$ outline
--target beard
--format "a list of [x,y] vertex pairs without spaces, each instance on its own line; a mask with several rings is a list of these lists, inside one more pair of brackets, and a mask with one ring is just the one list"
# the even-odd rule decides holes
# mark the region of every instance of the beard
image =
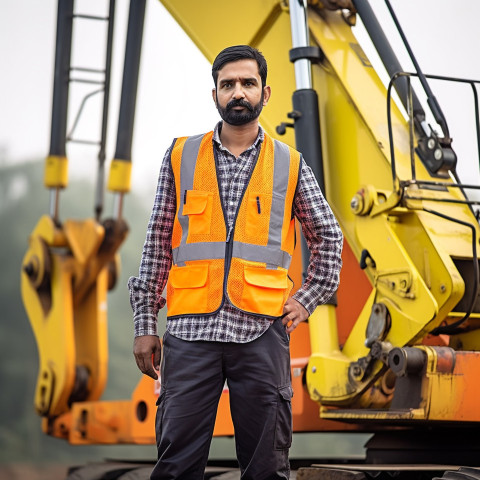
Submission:
[[[225,108],[220,106],[217,98],[217,109],[223,121],[231,125],[238,126],[244,125],[258,118],[263,108],[263,99],[260,100],[259,103],[253,106],[247,101],[242,99],[238,100],[232,100],[228,102]],[[233,107],[243,106],[247,110],[241,111],[234,110]]]

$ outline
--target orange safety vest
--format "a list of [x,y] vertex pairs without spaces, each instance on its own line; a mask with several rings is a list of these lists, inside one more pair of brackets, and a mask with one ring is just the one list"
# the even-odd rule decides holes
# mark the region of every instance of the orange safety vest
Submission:
[[171,163],[175,181],[177,209],[172,234],[173,264],[167,281],[167,305],[168,317],[211,314],[221,309],[226,294],[232,304],[242,311],[267,317],[280,317],[293,285],[287,274],[295,244],[295,226],[292,211],[293,201],[299,176],[300,154],[283,143],[266,136],[236,213],[232,228],[229,232],[219,189],[212,139],[213,131],[203,135],[176,139],[171,152]]

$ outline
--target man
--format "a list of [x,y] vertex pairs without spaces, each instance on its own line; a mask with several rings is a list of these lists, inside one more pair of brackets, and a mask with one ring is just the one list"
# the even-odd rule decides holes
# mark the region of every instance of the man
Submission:
[[[289,478],[288,452],[292,434],[289,334],[320,304],[326,302],[337,289],[341,264],[342,233],[311,172],[298,152],[268,136],[259,125],[258,117],[272,94],[266,83],[268,65],[260,52],[247,45],[228,47],[215,58],[212,69],[214,83],[213,98],[222,119],[213,132],[193,137],[176,139],[166,153],[160,172],[157,192],[144,246],[139,276],[128,280],[135,325],[134,355],[140,371],[156,379],[159,368],[161,348],[156,328],[158,310],[167,303],[167,330],[163,339],[163,357],[156,426],[158,458],[150,479],[203,479],[219,399],[226,380],[229,389],[232,418],[234,423],[237,456],[243,478],[252,480]],[[302,287],[289,299],[292,284],[287,272],[294,246],[294,215],[299,219],[311,251],[308,275]],[[166,284],[167,301],[161,296]]]

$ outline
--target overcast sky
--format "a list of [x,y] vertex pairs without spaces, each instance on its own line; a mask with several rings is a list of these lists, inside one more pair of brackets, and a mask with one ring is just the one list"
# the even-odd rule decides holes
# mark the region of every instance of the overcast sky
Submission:
[[[147,0],[147,9],[134,137],[133,164],[133,189],[154,192],[154,185],[163,153],[175,136],[193,134],[210,130],[218,119],[210,94],[212,86],[209,64],[157,0]],[[0,57],[2,62],[0,120],[0,161],[19,161],[45,157],[49,147],[57,0],[0,0]],[[480,79],[480,62],[478,52],[480,36],[477,24],[480,13],[480,0],[391,0],[424,72]],[[128,0],[117,0],[109,133],[107,160],[112,158],[115,139],[128,7]],[[465,98],[463,93],[438,87],[435,91],[449,120],[457,151],[463,152],[460,143],[472,143],[473,121],[469,111],[459,105],[459,100]],[[102,36],[102,27],[90,25],[77,28],[72,64],[102,67],[95,32]],[[68,150],[70,174],[91,176],[96,167],[96,148],[71,145]],[[105,0],[76,0],[76,12],[103,14],[109,2]],[[383,0],[370,0],[394,45],[400,45],[389,20]],[[83,137],[100,130],[94,121],[96,104],[91,101],[84,125],[79,125],[78,136]],[[74,116],[80,93],[71,96],[70,119]],[[406,59],[405,52],[398,52],[399,58]],[[470,159],[474,164],[476,170],[479,160]],[[478,178],[476,171],[469,178]],[[405,69],[412,68],[405,62]]]

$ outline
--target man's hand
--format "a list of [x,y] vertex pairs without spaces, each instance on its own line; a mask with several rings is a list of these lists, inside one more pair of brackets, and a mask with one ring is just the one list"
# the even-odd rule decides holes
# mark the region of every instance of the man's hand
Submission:
[[161,344],[158,336],[152,335],[147,335],[134,338],[134,342],[133,353],[138,367],[142,373],[149,376],[154,379],[158,379],[158,372],[160,367],[161,355]]
[[300,322],[307,320],[309,316],[308,312],[303,305],[293,298],[289,298],[285,304],[283,312],[285,316],[282,319],[283,324],[287,326],[286,331],[289,335],[297,327]]

